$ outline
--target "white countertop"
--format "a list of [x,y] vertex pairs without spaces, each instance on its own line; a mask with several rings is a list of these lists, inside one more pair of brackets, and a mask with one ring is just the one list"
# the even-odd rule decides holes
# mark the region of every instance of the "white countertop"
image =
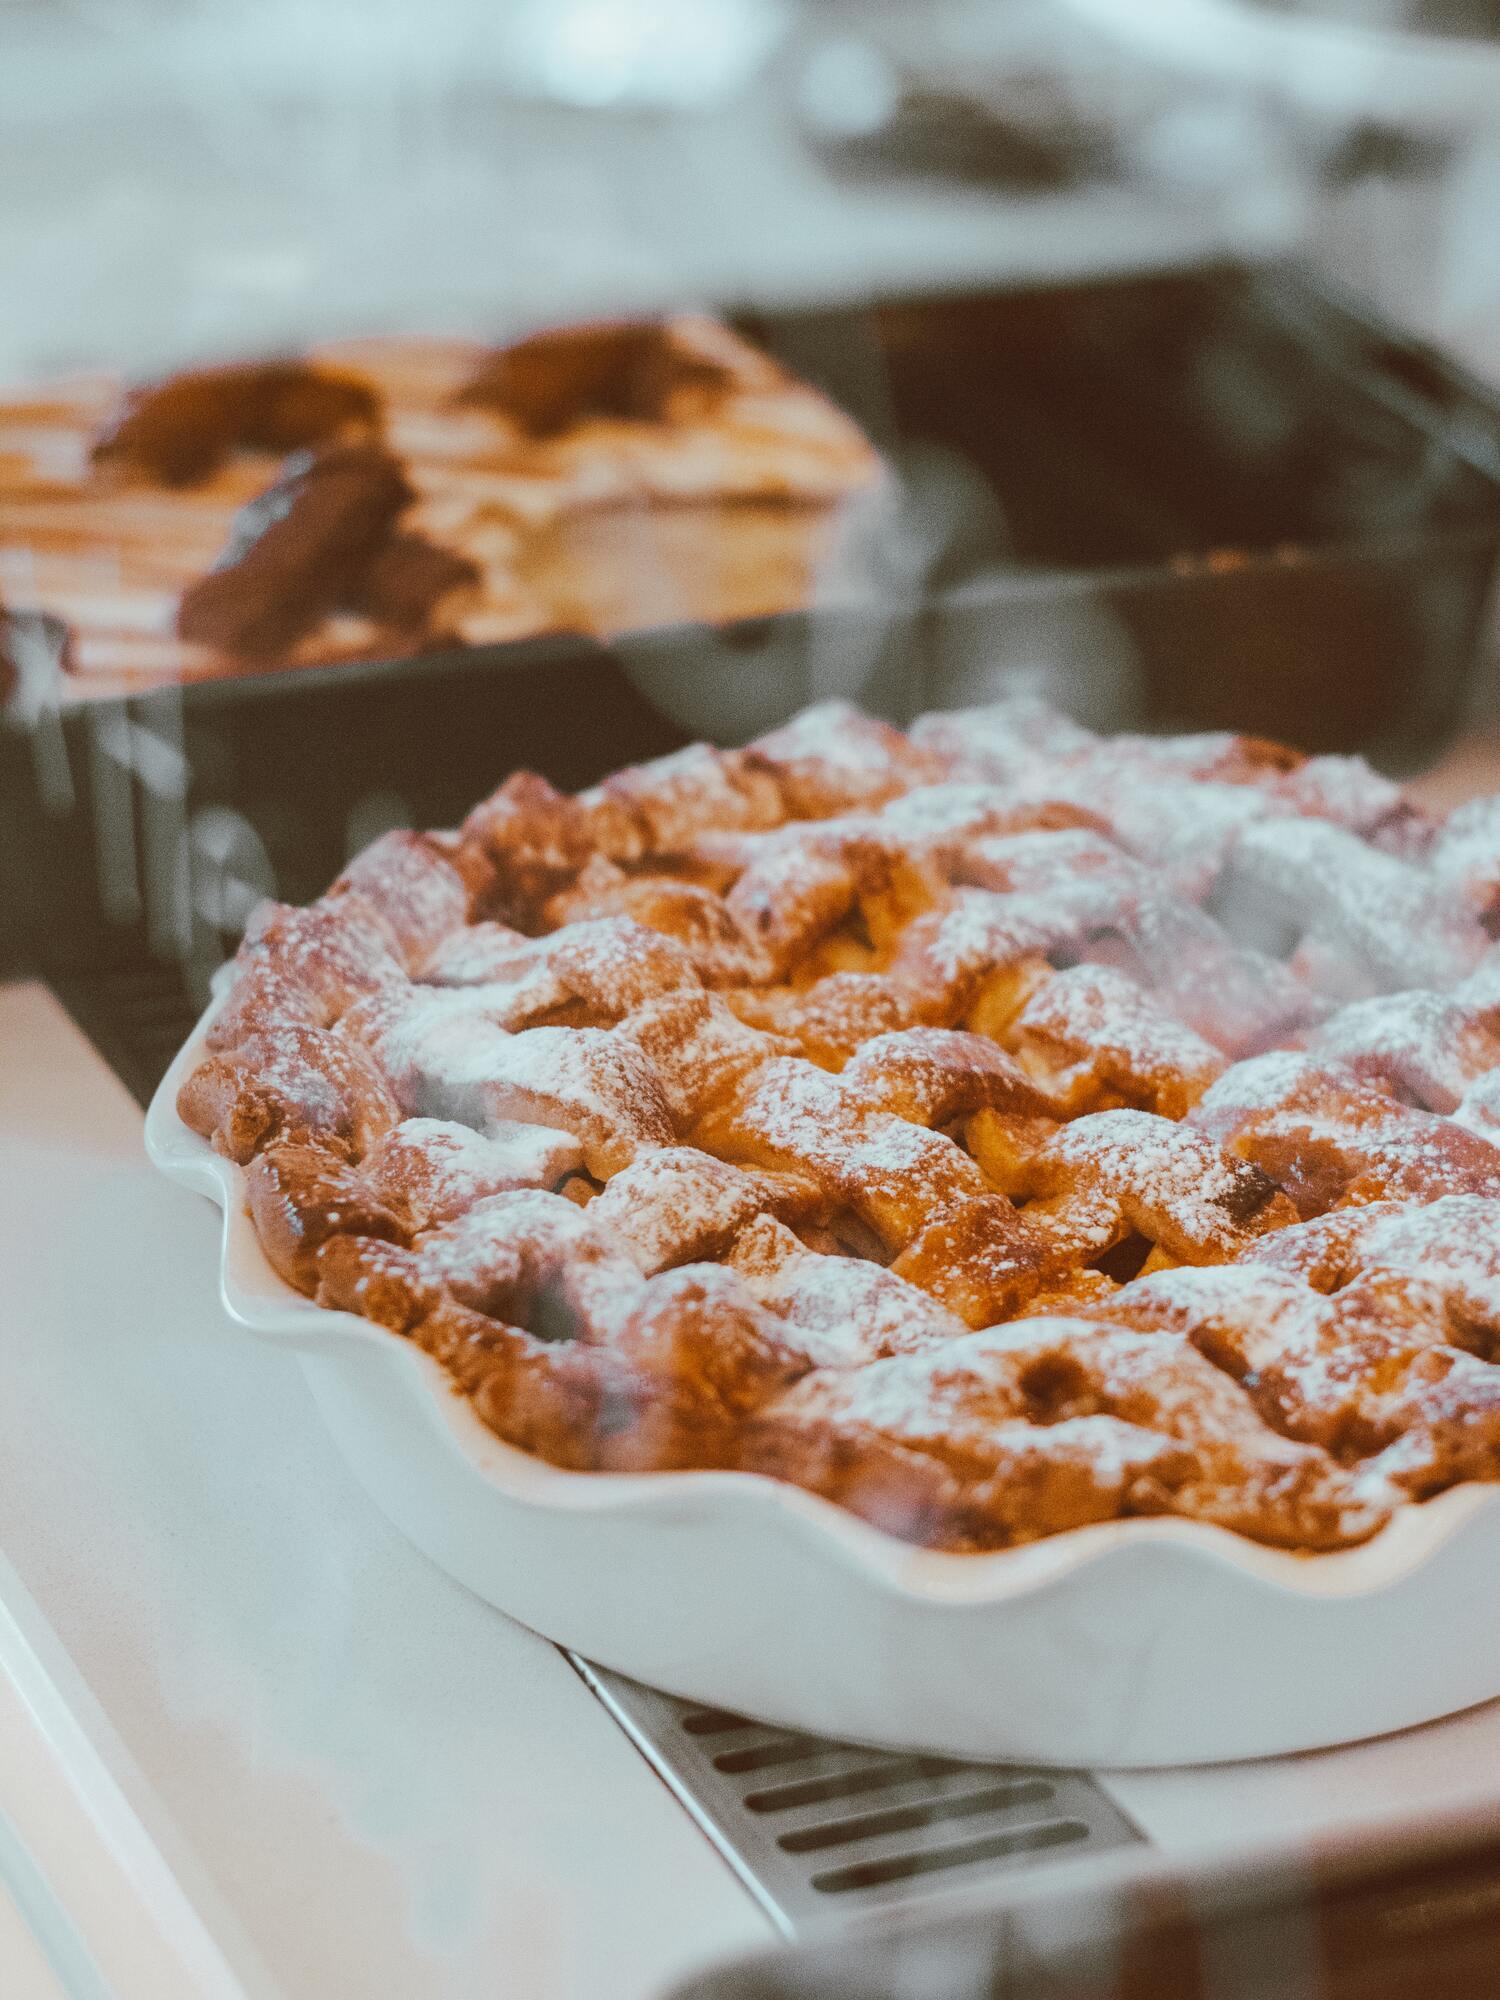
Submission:
[[[158,1178],[141,1155],[139,1109],[39,986],[0,987],[0,1375],[0,1550],[107,1723],[104,1755],[176,1872],[246,1990],[300,2000],[469,2000],[641,2000],[691,1964],[768,1939],[764,1920],[686,1816],[553,1647],[478,1602],[411,1550],[380,1517],[333,1453],[291,1357],[266,1351],[231,1326],[215,1302],[215,1211]],[[8,1746],[0,1707],[0,1806],[26,1837],[34,1824],[63,1869],[70,1850],[44,1825],[49,1787]],[[29,1996],[38,1976],[29,1942],[0,1905],[0,1990]],[[52,1885],[87,1930],[65,1881]]]
[[0,1977],[9,2000],[67,2000],[35,1938],[25,1924],[11,1899],[0,1894]]

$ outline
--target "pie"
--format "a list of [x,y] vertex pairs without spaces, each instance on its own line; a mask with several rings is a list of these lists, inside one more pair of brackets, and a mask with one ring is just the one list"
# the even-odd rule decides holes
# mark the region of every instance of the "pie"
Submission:
[[186,1123],[244,1169],[247,1205],[270,1263],[297,1290],[419,1344],[510,1444],[577,1471],[730,1468],[797,1483],[914,1543],[986,1551],[1125,1516],[1180,1515],[1297,1552],[1357,1545],[1400,1508],[1500,1468],[1500,798],[1431,818],[1363,763],[1230,735],[1101,738],[1025,699],[894,728],[841,705],[820,705],[740,751],[697,746],[566,797],[530,773],[513,775],[455,831],[385,835],[308,908],[262,907],[177,1104]]
[[717,320],[686,316],[556,328],[496,350],[463,340],[374,339],[328,344],[300,357],[197,369],[133,387],[95,376],[0,400],[0,609],[63,620],[70,632],[61,692],[72,699],[181,680],[363,657],[400,657],[444,643],[487,644],[563,630],[602,634],[685,621],[724,623],[856,594],[867,519],[888,497],[880,459],[854,422],[825,397]]

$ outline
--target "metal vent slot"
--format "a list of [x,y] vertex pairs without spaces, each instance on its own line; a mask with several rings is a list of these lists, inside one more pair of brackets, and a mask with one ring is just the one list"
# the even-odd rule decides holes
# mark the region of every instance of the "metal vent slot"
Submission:
[[888,1762],[846,1772],[837,1776],[801,1782],[745,1794],[741,1802],[750,1812],[773,1813],[799,1806],[830,1802],[891,1789],[953,1769],[952,1760],[933,1758],[893,1758]]
[[1089,1838],[1089,1828],[1079,1821],[1062,1821],[958,1845],[858,1864],[812,1876],[812,1887],[821,1893],[833,1894],[905,1880],[979,1862],[1006,1859],[1022,1853],[1038,1853],[1049,1848],[1072,1844]]
[[944,1821],[987,1814],[1021,1804],[1045,1802],[1052,1797],[1052,1786],[1039,1780],[1014,1783],[951,1798],[888,1809],[780,1835],[777,1842],[787,1853],[811,1852],[884,1834],[910,1830]]
[[683,1715],[682,1728],[690,1734],[698,1736],[717,1735],[739,1732],[755,1726],[746,1719],[723,1711],[692,1711]]
[[[1087,1773],[962,1763],[951,1758],[874,1750],[756,1723],[744,1717],[681,1702],[568,1655],[572,1664],[679,1798],[774,1921],[788,1934],[814,1918],[879,1910],[980,1882],[987,1875],[1044,1865],[1051,1859],[1131,1844],[1142,1837]],[[839,1811],[841,1802],[858,1800],[858,1809]]]
[[840,1752],[847,1747],[831,1740],[799,1737],[775,1740],[715,1755],[712,1760],[715,1769],[725,1774],[738,1775],[783,1765],[805,1762],[817,1757]]

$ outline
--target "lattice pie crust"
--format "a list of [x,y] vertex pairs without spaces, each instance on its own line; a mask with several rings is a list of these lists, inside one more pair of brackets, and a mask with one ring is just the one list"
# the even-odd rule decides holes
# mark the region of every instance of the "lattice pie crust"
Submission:
[[1037,704],[1013,703],[893,728],[841,706],[820,706],[740,752],[696,747],[568,798],[529,773],[512,777],[455,832],[385,836],[309,908],[263,907],[179,1111],[247,1172],[249,1207],[270,1262],[297,1289],[421,1344],[500,1436],[563,1467],[594,1471],[730,1466],[796,1482],[911,1540],[954,1550],[994,1549],[1119,1516],[1177,1513],[1289,1549],[1327,1551],[1366,1539],[1398,1508],[1500,1466],[1500,799],[1433,821],[1362,763],[1229,736],[1099,739]]

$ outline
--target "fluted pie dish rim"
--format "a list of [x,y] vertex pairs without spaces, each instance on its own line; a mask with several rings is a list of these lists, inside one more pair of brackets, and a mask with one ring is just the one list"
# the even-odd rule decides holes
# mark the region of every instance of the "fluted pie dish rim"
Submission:
[[376,1321],[320,1304],[300,1293],[270,1266],[247,1207],[246,1171],[186,1125],[177,1108],[177,1092],[206,1052],[206,1036],[226,996],[221,992],[209,1003],[160,1083],[146,1114],[145,1145],[152,1164],[168,1178],[212,1199],[222,1214],[219,1296],[231,1319],[257,1336],[304,1352],[359,1351],[374,1365],[394,1357],[413,1364],[453,1446],[487,1485],[529,1507],[651,1512],[692,1499],[778,1508],[803,1521],[829,1551],[859,1568],[866,1577],[914,1601],[1000,1603],[1135,1545],[1156,1545],[1226,1562],[1263,1583],[1309,1597],[1378,1593],[1422,1566],[1475,1516],[1500,1507],[1500,1486],[1472,1480],[1397,1507],[1374,1534],[1359,1544],[1325,1551],[1279,1548],[1218,1524],[1174,1515],[1136,1516],[1057,1530],[1034,1542],[993,1550],[955,1551],[916,1545],[805,1488],[757,1471],[693,1468],[650,1471],[586,1471],[557,1466],[493,1433],[435,1359]]
[[700,746],[569,797],[518,773],[452,832],[385,835],[305,911],[267,904],[149,1110],[146,1143],[159,1167],[220,1206],[222,1301],[257,1337],[294,1352],[343,1457],[391,1521],[462,1584],[563,1646],[684,1696],[807,1731],[972,1756],[1092,1764],[1191,1763],[1313,1749],[1416,1724],[1500,1695],[1500,1481],[1493,1481],[1495,1273],[1500,1117],[1500,810],[1434,822],[1366,767],[1239,738],[1105,741],[1032,709],[919,720],[910,736],[832,704],[739,752]]

